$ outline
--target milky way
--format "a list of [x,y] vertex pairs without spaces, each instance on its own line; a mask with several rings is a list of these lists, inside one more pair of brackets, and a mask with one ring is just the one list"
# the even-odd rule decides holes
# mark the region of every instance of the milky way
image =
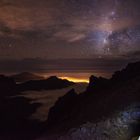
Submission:
[[19,0],[1,0],[0,3],[0,60],[15,59],[13,60],[33,59],[38,58],[46,60],[47,59],[95,59],[100,58],[105,59],[109,58],[122,60],[127,59],[131,60],[140,58],[140,1],[138,0],[60,0],[62,1],[56,0]]

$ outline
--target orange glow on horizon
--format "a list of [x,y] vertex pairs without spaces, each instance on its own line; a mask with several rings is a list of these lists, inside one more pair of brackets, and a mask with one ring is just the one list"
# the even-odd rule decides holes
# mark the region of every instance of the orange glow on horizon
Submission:
[[89,83],[89,79],[83,79],[71,77],[58,77],[61,79],[65,79],[69,81],[71,81],[77,83]]

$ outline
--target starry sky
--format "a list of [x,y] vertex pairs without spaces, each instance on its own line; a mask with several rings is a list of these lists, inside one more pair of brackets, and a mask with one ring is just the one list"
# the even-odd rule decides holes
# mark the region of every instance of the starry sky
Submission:
[[40,71],[63,70],[63,71],[70,70],[74,71],[78,70],[83,72],[95,70],[96,72],[100,71],[109,73],[123,66],[129,62],[139,60],[140,56],[140,1],[138,0],[0,0],[0,72],[11,71],[35,71],[42,72]]

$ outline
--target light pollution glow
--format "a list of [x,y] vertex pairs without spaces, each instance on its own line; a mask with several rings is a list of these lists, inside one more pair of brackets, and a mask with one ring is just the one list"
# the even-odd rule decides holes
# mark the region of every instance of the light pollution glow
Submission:
[[77,83],[89,83],[89,79],[82,79],[71,77],[58,77],[61,79],[65,79],[69,81],[71,81]]

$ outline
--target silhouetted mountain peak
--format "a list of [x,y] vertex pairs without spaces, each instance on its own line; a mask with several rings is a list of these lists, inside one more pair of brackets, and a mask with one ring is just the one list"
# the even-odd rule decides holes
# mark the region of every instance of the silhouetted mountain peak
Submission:
[[32,80],[19,84],[18,83],[18,88],[20,91],[35,90],[49,90],[58,89],[65,88],[74,84],[74,83],[67,80],[63,80],[56,77],[56,76],[52,76],[46,79],[40,80]]
[[119,82],[120,81],[125,81],[129,79],[130,80],[140,76],[140,62],[137,62],[133,63],[129,63],[126,67],[126,68],[120,71],[116,71],[113,75],[111,79],[113,81]]
[[105,78],[101,77],[97,77],[93,75],[90,77],[88,88],[87,86],[87,90],[93,90],[97,89],[101,87],[103,87],[107,85],[109,80]]
[[60,79],[56,76],[51,76],[46,79],[46,80],[51,81],[55,81],[62,80]]

